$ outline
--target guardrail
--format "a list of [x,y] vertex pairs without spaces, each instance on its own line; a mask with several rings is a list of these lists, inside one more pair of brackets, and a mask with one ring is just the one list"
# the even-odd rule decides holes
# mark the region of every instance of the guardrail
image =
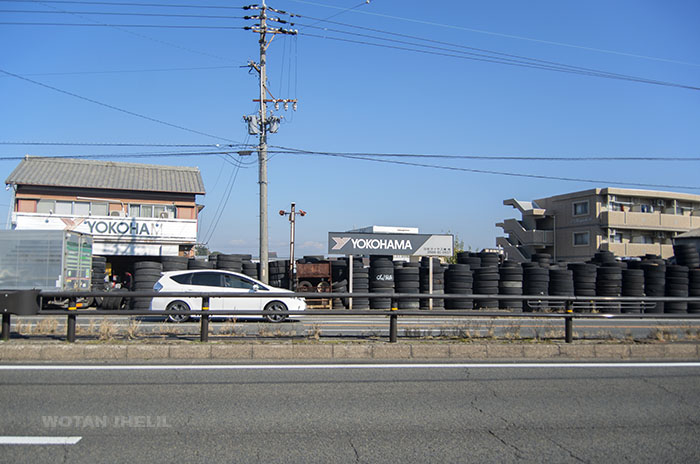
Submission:
[[[564,337],[566,344],[573,341],[573,319],[700,319],[700,313],[617,313],[607,312],[589,313],[576,311],[586,307],[598,310],[615,305],[631,304],[643,307],[647,307],[658,302],[675,302],[700,303],[700,297],[582,297],[578,296],[447,294],[442,295],[407,293],[327,293],[327,298],[392,298],[391,310],[336,310],[275,311],[274,315],[295,316],[303,315],[318,316],[386,316],[389,321],[389,342],[394,343],[398,341],[398,318],[402,316],[426,317],[441,316],[489,318],[527,318],[564,319]],[[218,316],[264,316],[272,313],[267,311],[217,310],[213,312],[208,309],[210,298],[223,297],[232,298],[231,292],[165,292],[139,291],[119,293],[111,292],[70,292],[6,291],[0,290],[0,311],[2,315],[2,340],[7,341],[10,337],[11,315],[54,315],[67,317],[67,329],[66,340],[71,343],[76,341],[77,316],[134,316],[177,315],[182,314],[200,317],[200,341],[208,342],[210,318],[214,313]],[[398,309],[396,303],[402,299],[440,299],[505,300],[535,303],[540,307],[548,302],[555,302],[557,307],[564,308],[558,312],[544,312],[461,310],[414,310]],[[78,299],[90,297],[111,298],[115,297],[130,298],[176,297],[202,298],[202,310],[178,311],[79,309]],[[251,292],[235,294],[236,298],[259,298],[263,295],[268,298],[299,298],[318,299],[320,294],[295,293]],[[68,310],[41,310],[42,298],[60,298],[69,300]],[[13,302],[24,306],[11,308]],[[34,303],[36,310],[25,306]],[[13,300],[11,293],[17,294]],[[31,301],[38,296],[39,301]]]

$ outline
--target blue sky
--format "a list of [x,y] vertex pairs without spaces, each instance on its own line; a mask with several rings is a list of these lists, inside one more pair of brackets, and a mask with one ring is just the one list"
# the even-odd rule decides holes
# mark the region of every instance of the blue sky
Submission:
[[[464,59],[460,53],[473,48],[690,87],[700,87],[700,3],[693,1],[467,1],[423,2],[338,0],[275,0],[267,5],[303,16],[294,19],[300,36],[277,36],[269,47],[269,88],[276,98],[298,98],[298,111],[276,112],[285,118],[279,132],[269,137],[270,145],[327,153],[572,157],[700,157],[700,90]],[[0,24],[0,69],[32,81],[0,73],[0,158],[34,155],[97,155],[120,161],[200,167],[206,189],[199,237],[214,251],[258,253],[258,194],[256,157],[215,156],[142,157],[147,153],[192,152],[187,148],[13,145],[6,142],[177,144],[256,143],[247,133],[242,115],[256,113],[257,77],[242,66],[258,57],[257,34],[239,29],[131,28],[125,24],[241,27],[254,22],[231,18],[197,18],[87,14],[91,12],[244,16],[240,1],[133,0],[129,3],[235,7],[224,9],[123,6],[75,2],[0,2],[0,22],[101,23],[95,27]],[[483,160],[447,158],[380,158],[391,163],[324,155],[272,153],[269,165],[269,250],[288,255],[289,222],[275,213],[293,202],[310,214],[297,221],[297,255],[326,253],[327,233],[375,224],[419,227],[422,233],[453,233],[474,249],[493,246],[500,231],[494,224],[517,213],[501,203],[508,198],[527,200],[583,189],[633,183],[663,190],[700,193],[697,161],[619,161]],[[572,181],[488,174],[468,169],[576,179]],[[85,98],[190,130],[184,130],[99,105]],[[20,161],[0,160],[3,180]],[[10,196],[6,191],[0,197],[0,217],[6,218]],[[57,13],[11,13],[7,10],[53,11]],[[380,41],[378,36],[408,43]]]

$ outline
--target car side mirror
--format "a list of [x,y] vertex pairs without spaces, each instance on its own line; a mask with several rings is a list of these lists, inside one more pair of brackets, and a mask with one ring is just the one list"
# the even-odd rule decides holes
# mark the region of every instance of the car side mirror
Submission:
[[258,284],[254,284],[252,288],[253,292],[256,292],[260,290],[260,286]]

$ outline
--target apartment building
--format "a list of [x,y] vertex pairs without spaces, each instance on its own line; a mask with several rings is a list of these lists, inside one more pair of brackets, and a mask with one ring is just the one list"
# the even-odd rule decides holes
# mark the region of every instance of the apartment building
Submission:
[[196,203],[196,196],[205,194],[201,173],[197,168],[58,158],[25,157],[6,180],[6,185],[14,191],[10,228],[24,230],[47,230],[64,229],[87,233],[93,236],[93,253],[106,257],[119,267],[125,267],[138,256],[190,255],[196,243],[199,211],[202,207]]
[[495,225],[503,229],[505,236],[497,237],[497,245],[503,248],[509,259],[529,261],[533,253],[549,253],[558,260],[581,261],[591,258],[596,251],[611,251],[620,257],[631,257],[655,254],[667,258],[673,255],[672,245],[675,236],[700,227],[700,195],[644,190],[612,188],[597,188],[529,201],[521,201],[514,199],[504,200],[503,204],[517,209],[521,215],[521,219],[507,219]]

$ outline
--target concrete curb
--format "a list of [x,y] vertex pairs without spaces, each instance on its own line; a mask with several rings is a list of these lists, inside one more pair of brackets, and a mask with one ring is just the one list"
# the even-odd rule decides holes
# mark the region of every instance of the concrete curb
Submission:
[[210,360],[221,361],[334,360],[403,360],[484,361],[678,361],[700,361],[700,344],[689,343],[629,344],[563,344],[493,343],[489,344],[467,343],[350,343],[340,344],[306,343],[251,344],[189,343],[167,344],[127,343],[122,344],[44,343],[44,344],[5,342],[0,344],[0,362],[33,361],[123,361],[127,362],[151,360]]

